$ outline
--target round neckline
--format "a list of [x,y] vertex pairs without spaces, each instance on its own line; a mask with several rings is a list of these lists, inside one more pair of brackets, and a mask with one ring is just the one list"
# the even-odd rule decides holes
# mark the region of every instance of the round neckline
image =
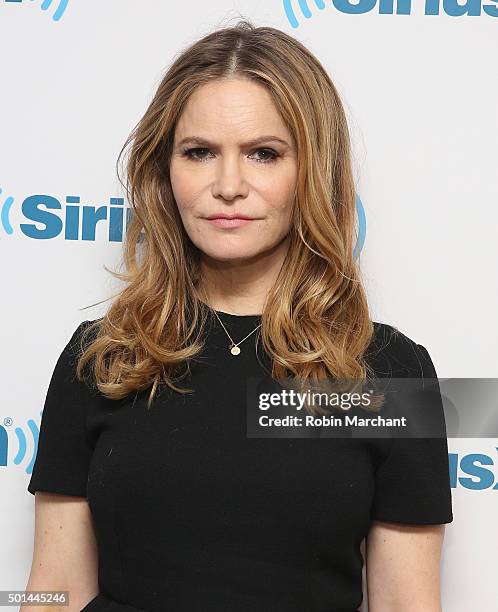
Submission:
[[244,320],[257,319],[261,318],[262,314],[241,315],[235,314],[213,309],[221,318],[225,318],[231,320]]
[[228,313],[224,311],[213,309],[207,304],[201,300],[204,305],[209,311],[213,311],[218,314],[222,318],[224,318],[235,321],[236,320],[243,320],[258,319],[262,317],[262,314],[239,315],[239,314]]

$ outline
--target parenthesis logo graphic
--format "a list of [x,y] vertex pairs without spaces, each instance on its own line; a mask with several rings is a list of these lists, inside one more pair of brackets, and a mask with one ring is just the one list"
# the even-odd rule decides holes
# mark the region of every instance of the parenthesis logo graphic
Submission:
[[[293,8],[293,0],[283,0],[283,5],[284,11],[289,22],[292,27],[296,29],[300,25]],[[307,0],[297,0],[301,12],[306,19],[309,19],[312,15]],[[314,0],[315,5],[319,10],[323,10],[325,8],[325,4],[324,0]]]
[[360,198],[356,193],[355,205],[356,203],[356,209],[358,220],[358,235],[357,240],[353,254],[354,258],[358,258],[360,254],[364,244],[366,235],[366,216],[364,208]]
[[[53,21],[58,21],[61,19],[65,12],[69,2],[69,0],[59,0],[59,3],[52,17]],[[43,0],[41,7],[42,10],[48,10],[51,6],[54,0]]]
[[[13,461],[15,465],[20,465],[28,456],[28,461],[24,471],[31,475],[38,448],[39,431],[39,427],[33,419],[28,419],[27,423],[27,427],[33,440],[32,451],[28,451],[28,444],[26,434],[22,427],[17,427],[13,428],[16,436],[18,445],[16,454]],[[8,431],[12,429],[13,420],[10,416],[3,419],[3,425],[0,425],[0,465],[7,466],[9,439]]]
[[10,211],[12,206],[14,202],[14,198],[12,196],[8,196],[4,198],[2,194],[2,189],[0,186],[0,219],[2,227],[6,234],[11,235],[13,234],[13,229],[9,219],[10,215]]
[[[59,3],[52,17],[53,21],[58,21],[61,19],[65,12],[69,2],[69,0],[58,0]],[[41,9],[45,11],[49,9],[53,5],[53,0],[43,0],[41,5]],[[6,2],[15,3],[13,2],[20,3],[24,0],[5,0]],[[32,3],[35,0],[31,0]]]

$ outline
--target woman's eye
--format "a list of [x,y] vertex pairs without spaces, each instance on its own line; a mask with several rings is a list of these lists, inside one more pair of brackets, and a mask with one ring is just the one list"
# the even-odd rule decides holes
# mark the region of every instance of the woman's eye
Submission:
[[[191,148],[184,151],[183,154],[189,159],[196,161],[205,161],[209,158],[204,154],[209,153],[209,148]],[[273,149],[263,148],[258,150],[254,153],[263,154],[263,158],[254,158],[258,163],[262,163],[267,164],[276,161],[278,155]]]
[[271,163],[275,161],[278,156],[278,155],[274,150],[270,149],[258,149],[257,153],[258,152],[263,153],[270,156],[262,159],[255,160],[261,163]]
[[192,148],[184,151],[184,155],[188,157],[190,159],[192,159],[196,161],[204,161],[205,157],[201,154],[199,158],[198,152],[205,152],[209,150],[206,148]]

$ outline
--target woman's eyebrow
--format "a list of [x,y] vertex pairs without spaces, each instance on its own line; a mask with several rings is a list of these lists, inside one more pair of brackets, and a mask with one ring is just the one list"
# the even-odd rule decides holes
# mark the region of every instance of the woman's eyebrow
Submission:
[[[263,135],[245,142],[241,145],[244,147],[249,147],[256,146],[263,143],[273,142],[277,142],[281,144],[286,146],[290,146],[288,142],[276,136],[270,135]],[[206,139],[195,136],[188,136],[179,141],[177,146],[181,146],[187,144],[195,144],[204,147],[208,147],[215,146],[215,143],[212,143]]]

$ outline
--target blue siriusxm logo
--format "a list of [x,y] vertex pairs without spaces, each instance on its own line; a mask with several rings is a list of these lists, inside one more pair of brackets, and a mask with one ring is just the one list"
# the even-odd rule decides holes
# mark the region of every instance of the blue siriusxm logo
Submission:
[[[458,454],[454,453],[449,453],[449,463],[451,487],[456,488],[457,486],[472,490],[483,490],[487,489],[498,490],[498,473],[495,479],[495,470],[491,469],[495,466],[495,462],[492,457],[486,454],[478,453],[473,453],[465,455],[460,458]],[[464,476],[459,476],[459,471],[464,474]],[[498,447],[495,448],[498,452]]]
[[[52,0],[42,0],[41,5],[41,9],[45,11],[52,7],[53,3],[56,5],[55,11],[52,15],[52,19],[55,21],[59,21],[61,19],[65,12],[69,2],[69,0],[56,0],[55,4]],[[4,0],[4,2],[9,3],[22,3],[24,0]],[[29,0],[32,2],[35,0]]]
[[365,241],[366,233],[366,217],[364,208],[360,197],[356,194],[355,204],[358,221],[358,235],[356,244],[354,250],[353,255],[355,259],[359,257]]
[[133,213],[129,207],[125,207],[123,198],[111,197],[108,205],[102,205],[97,207],[89,205],[82,205],[78,196],[66,196],[64,205],[55,197],[48,195],[32,195],[24,199],[21,205],[21,212],[26,222],[22,223],[15,229],[11,221],[13,205],[15,200],[13,196],[2,197],[2,191],[0,187],[0,225],[6,235],[10,236],[18,232],[31,239],[44,240],[51,239],[61,236],[66,240],[73,240],[96,241],[97,225],[105,226],[107,238],[111,242],[122,242],[125,233]]
[[[488,0],[487,4],[480,0],[468,0],[461,5],[458,0],[442,0],[442,8],[440,0],[425,0],[423,8],[425,16],[437,16],[444,14],[452,17],[469,16],[480,16],[484,13],[492,17],[498,17],[498,0]],[[329,0],[335,9],[342,13],[353,15],[368,13],[376,9],[379,15],[410,15],[416,11],[412,9],[412,0],[354,0]],[[294,8],[299,8],[298,14],[307,19],[311,18],[313,14],[307,0],[283,0],[283,6],[284,12],[291,26],[296,29],[300,24]],[[313,0],[314,8],[321,11],[327,6],[325,0]]]
[[[14,231],[10,223],[10,215],[12,206],[14,202],[14,198],[8,195],[2,203],[0,198],[0,222],[6,233],[10,235]],[[0,186],[0,197],[2,197],[2,189]]]
[[13,421],[9,416],[3,419],[3,425],[0,425],[0,467],[7,467],[9,456],[9,431],[14,430],[17,443],[17,452],[13,459],[14,465],[20,465],[27,457],[27,463],[25,467],[25,473],[31,474],[36,457],[38,446],[39,432],[39,428],[34,420],[28,418],[27,426],[33,442],[32,449],[28,454],[28,448],[27,437],[22,427],[13,427]]

